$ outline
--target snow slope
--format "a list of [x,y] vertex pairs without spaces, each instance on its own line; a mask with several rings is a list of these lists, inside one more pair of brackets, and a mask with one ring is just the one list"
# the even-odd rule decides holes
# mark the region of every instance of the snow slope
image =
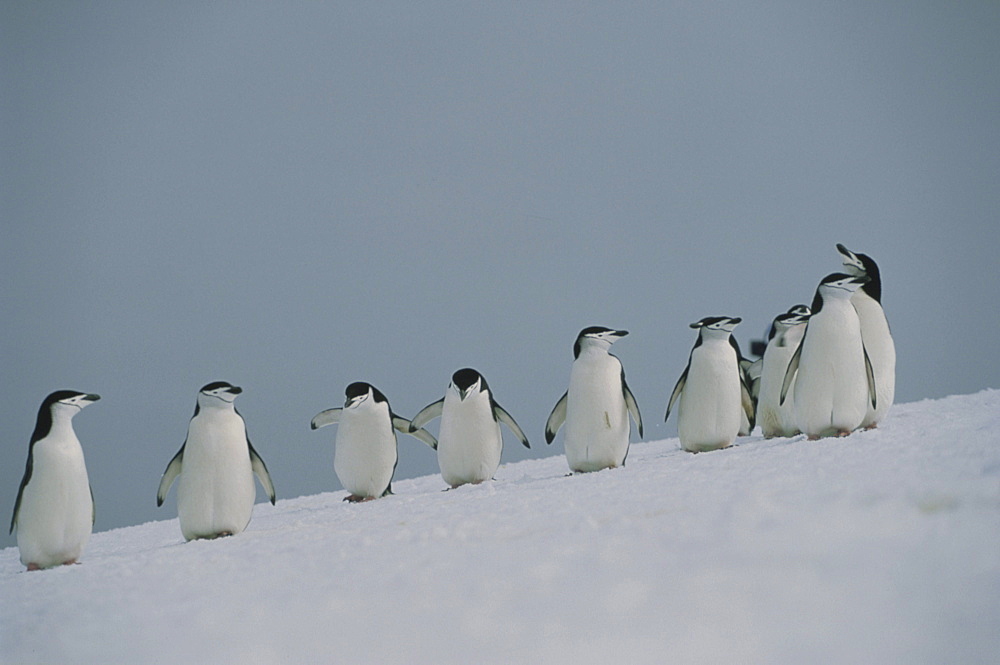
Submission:
[[676,439],[635,444],[623,469],[569,477],[562,455],[502,466],[494,482],[445,492],[438,476],[395,482],[395,496],[360,505],[343,504],[341,491],[259,505],[246,533],[214,542],[183,543],[176,519],[95,534],[81,565],[24,573],[14,547],[0,551],[0,663],[592,663],[994,663],[1000,653],[1000,390],[896,406],[880,429],[837,440],[741,438],[734,449],[693,455],[679,451]]

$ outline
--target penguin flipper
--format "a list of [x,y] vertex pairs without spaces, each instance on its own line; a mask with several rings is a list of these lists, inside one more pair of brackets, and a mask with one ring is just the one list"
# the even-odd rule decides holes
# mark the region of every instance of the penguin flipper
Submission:
[[749,429],[751,434],[756,424],[755,402],[746,382],[742,377],[740,382],[741,388],[741,399],[742,407],[748,419],[749,425]]
[[689,366],[687,366],[679,378],[675,386],[668,403],[664,419],[665,423],[668,419],[674,404],[682,392],[685,385],[688,374]]
[[161,479],[157,493],[157,507],[162,505],[168,492],[170,487],[177,476],[181,473],[183,457],[185,447],[184,444],[170,461],[167,466]]
[[28,483],[32,475],[33,469],[33,457],[30,451],[27,459],[25,473],[23,477],[19,488],[11,521],[9,533],[13,533],[14,528],[16,523],[21,503],[24,490]]
[[94,495],[93,493],[92,486],[89,486],[90,493],[92,504],[92,528],[96,522],[96,503],[94,499]]
[[623,369],[621,375],[622,389],[624,398],[629,412],[636,423],[638,428],[640,439],[643,437],[643,427],[641,415],[638,405],[626,381]]
[[568,391],[558,400],[546,422],[545,431],[546,444],[551,444],[555,437],[558,430],[565,422],[567,411],[568,395]]
[[440,417],[443,411],[444,400],[443,396],[441,399],[430,404],[423,408],[412,420],[409,426],[410,433],[415,431],[434,418]]
[[524,432],[509,413],[502,407],[498,404],[494,403],[493,408],[495,417],[501,422],[508,426],[513,433],[517,436],[525,447],[530,449],[530,444]]
[[269,497],[271,504],[274,505],[276,499],[273,484],[268,471],[264,462],[252,445],[248,439],[247,441],[253,473],[256,475]]
[[424,442],[434,450],[437,450],[437,440],[431,433],[424,429],[420,428],[411,431],[411,421],[410,421],[395,414],[391,414],[392,427],[400,432],[408,434]]
[[786,397],[792,381],[798,369],[802,350],[802,342],[800,342],[789,362],[782,385],[779,402],[779,406],[784,404]]
[[877,408],[877,395],[874,372],[867,349],[863,346],[868,391],[870,403],[873,410]]
[[343,408],[332,408],[320,412],[311,420],[311,429],[315,430],[328,425],[338,423]]

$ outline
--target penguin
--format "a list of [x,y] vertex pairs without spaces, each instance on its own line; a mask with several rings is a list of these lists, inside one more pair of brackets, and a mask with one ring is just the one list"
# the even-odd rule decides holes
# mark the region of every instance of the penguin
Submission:
[[878,407],[873,370],[862,339],[860,321],[851,299],[852,294],[869,279],[835,272],[824,278],[818,286],[801,341],[789,361],[782,384],[779,405],[784,404],[794,380],[793,400],[796,425],[811,441],[827,436],[845,436],[861,426],[869,405]]
[[624,465],[629,449],[630,415],[637,425],[640,438],[644,435],[639,407],[626,381],[624,370],[620,360],[608,351],[614,342],[627,335],[628,331],[595,326],[585,328],[579,332],[574,344],[574,361],[571,367],[568,390],[557,402],[546,422],[545,431],[546,443],[551,444],[561,426],[565,423],[564,447],[568,464],[572,472],[590,472]]
[[862,337],[876,378],[876,391],[878,408],[868,408],[862,427],[868,429],[874,428],[883,419],[894,402],[896,352],[891,332],[881,303],[882,289],[880,271],[875,261],[865,254],[855,254],[839,243],[837,248],[842,257],[842,261],[848,274],[867,277],[869,281],[861,286],[850,299],[860,319]]
[[22,563],[29,571],[76,563],[87,545],[95,519],[95,508],[82,448],[72,425],[72,419],[84,408],[100,399],[99,395],[67,390],[52,392],[44,399],[39,409],[34,430],[31,436],[25,472],[18,491],[10,527],[10,533],[17,529],[16,537]]
[[741,422],[738,436],[749,436],[755,425],[757,400],[756,395],[757,381],[759,377],[759,365],[744,357],[738,342],[734,336],[730,336],[731,343],[736,355],[741,380],[747,388],[749,397],[749,408],[741,410]]
[[800,433],[796,424],[793,404],[789,401],[779,405],[782,386],[788,363],[799,344],[804,332],[809,310],[805,308],[805,314],[795,313],[791,311],[778,315],[773,320],[761,364],[761,369],[757,407],[757,421],[765,438],[794,436]]
[[665,416],[665,422],[678,399],[678,435],[683,449],[694,453],[721,449],[732,445],[746,422],[752,431],[754,415],[750,392],[739,364],[740,354],[732,334],[733,329],[742,321],[737,317],[707,317],[689,325],[700,332],[690,353],[688,364],[675,385],[669,400]]
[[258,478],[273,505],[276,501],[273,484],[265,464],[249,440],[244,420],[232,403],[243,390],[226,382],[213,382],[204,386],[198,393],[195,411],[190,421],[186,441],[165,468],[157,493],[157,506],[161,506],[174,480],[179,477],[177,495],[178,516],[182,533],[186,540],[209,539],[238,534],[249,524],[255,499],[254,474]]
[[398,459],[396,430],[411,434],[436,450],[438,441],[426,430],[420,429],[410,432],[410,421],[393,413],[385,395],[372,385],[364,382],[355,382],[346,387],[345,393],[346,399],[343,407],[324,410],[316,415],[310,423],[313,430],[339,422],[335,444],[334,469],[339,481],[350,494],[343,500],[351,502],[366,501],[392,494],[391,482]]
[[455,371],[443,398],[428,405],[416,414],[409,426],[409,433],[416,433],[422,425],[437,417],[441,418],[437,449],[439,466],[443,479],[452,489],[466,484],[477,484],[492,479],[499,465],[503,443],[499,423],[505,424],[518,438],[525,447],[530,449],[530,444],[522,429],[510,415],[495,399],[485,378],[476,369],[465,368]]

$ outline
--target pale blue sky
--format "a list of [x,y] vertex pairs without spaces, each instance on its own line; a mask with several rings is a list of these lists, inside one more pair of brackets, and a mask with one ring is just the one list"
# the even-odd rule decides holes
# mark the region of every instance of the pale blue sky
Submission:
[[[543,421],[567,385],[574,337],[586,325],[607,325],[633,333],[615,345],[646,421],[646,440],[675,436],[674,422],[661,425],[666,401],[695,337],[687,324],[710,314],[744,317],[736,335],[746,347],[779,311],[810,298],[820,278],[840,268],[835,242],[875,257],[883,271],[885,305],[898,347],[898,402],[998,387],[996,255],[1000,246],[1000,4],[743,2],[619,3],[251,3],[5,2],[0,8],[0,165],[3,398],[1,408],[0,514],[10,517],[38,404],[50,391],[66,388],[99,393],[104,399],[76,418],[98,504],[98,530],[176,516],[174,494],[160,510],[154,506],[158,476],[182,442],[200,385],[222,379],[245,388],[237,403],[282,498],[339,489],[331,464],[334,429],[308,430],[314,413],[342,403],[344,386],[359,379],[375,383],[406,418],[442,394],[454,369],[476,366],[533,442],[530,452],[508,438],[504,461],[562,453],[561,438],[545,447]],[[401,436],[398,478],[438,472],[433,453],[416,440]]]

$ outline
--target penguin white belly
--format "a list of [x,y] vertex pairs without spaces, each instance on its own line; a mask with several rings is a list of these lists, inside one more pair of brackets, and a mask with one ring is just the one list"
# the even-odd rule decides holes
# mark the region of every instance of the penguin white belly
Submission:
[[[785,400],[784,404],[780,404],[780,396],[785,374],[790,360],[801,340],[801,332],[796,336],[785,336],[785,346],[769,345],[765,352],[761,377],[757,416],[763,434],[766,438],[795,436],[799,431],[795,417],[793,397]],[[794,395],[794,377],[788,391],[787,396]]]
[[630,426],[621,383],[621,366],[613,356],[603,352],[590,352],[584,351],[572,366],[568,394],[564,444],[568,465],[573,471],[588,472],[617,467],[623,464],[628,451]]
[[802,432],[810,436],[829,436],[853,431],[860,426],[865,415],[868,397],[867,378],[858,317],[849,301],[830,303],[821,312],[810,319],[802,349],[794,389],[794,408],[797,425]]
[[344,489],[358,497],[380,497],[389,486],[397,460],[397,446],[396,437],[386,414],[373,413],[364,414],[344,413],[338,426],[334,456],[334,470]]
[[214,418],[194,418],[190,427],[178,484],[177,501],[181,529],[185,538],[212,537],[222,533],[236,534],[244,530],[250,520],[255,498],[255,488],[245,429],[242,419],[234,415]]
[[23,565],[35,564],[43,568],[74,561],[80,556],[90,537],[93,520],[93,504],[82,450],[76,436],[54,440],[50,437],[34,444],[32,475],[23,493],[17,521],[17,540]]
[[860,319],[862,337],[871,362],[876,389],[876,408],[873,410],[869,402],[861,427],[867,427],[881,421],[885,416],[894,402],[896,352],[888,323],[881,305],[875,300],[863,292],[858,292],[851,298]]
[[446,395],[442,413],[437,452],[440,471],[445,482],[454,487],[468,483],[478,483],[492,479],[499,465],[502,448],[502,442],[499,424],[494,418],[488,395],[484,392],[463,401],[451,394]]
[[727,341],[724,345],[716,343],[704,345],[692,353],[686,381],[679,399],[678,412],[678,435],[683,449],[694,452],[708,451],[727,447],[733,443],[740,429],[742,412],[741,389],[735,355]]

